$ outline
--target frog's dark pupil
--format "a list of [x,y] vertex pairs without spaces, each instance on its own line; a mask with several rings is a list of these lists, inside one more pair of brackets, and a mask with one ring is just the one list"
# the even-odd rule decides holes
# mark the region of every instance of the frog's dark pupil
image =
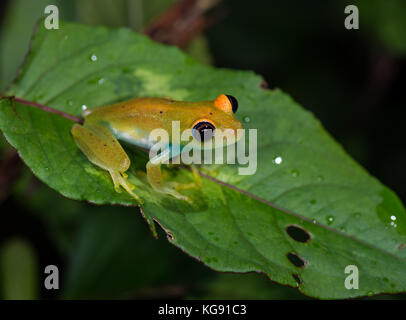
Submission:
[[233,113],[237,113],[236,112],[238,108],[238,103],[237,99],[233,96],[229,95],[226,95],[228,98],[232,106],[232,109]]
[[209,122],[202,121],[204,122],[200,122],[194,126],[193,131],[193,135],[196,140],[200,142],[201,141],[205,142],[209,140],[213,137],[215,128],[214,125]]

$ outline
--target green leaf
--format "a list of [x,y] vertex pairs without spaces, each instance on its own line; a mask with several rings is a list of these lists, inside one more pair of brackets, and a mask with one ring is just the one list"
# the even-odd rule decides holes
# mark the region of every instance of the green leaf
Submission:
[[[145,152],[128,148],[132,161],[129,178],[136,187],[135,191],[146,201],[142,209],[151,226],[156,219],[168,235],[168,240],[206,265],[218,271],[246,272],[251,271],[263,273],[276,282],[296,287],[306,295],[322,298],[347,298],[387,292],[392,293],[406,291],[406,216],[404,207],[395,194],[372,177],[348,156],[342,148],[327,134],[318,121],[283,92],[260,89],[262,79],[251,72],[216,69],[199,64],[173,47],[160,45],[129,30],[87,26],[62,22],[60,30],[45,30],[41,24],[33,40],[31,51],[17,79],[7,94],[50,107],[80,117],[82,106],[95,107],[139,96],[161,96],[190,101],[212,99],[222,92],[238,97],[240,106],[237,116],[246,128],[258,128],[258,170],[253,176],[238,176],[237,165],[203,168],[207,175],[200,190],[189,190],[188,195],[194,199],[193,205],[152,191],[142,172],[148,157]],[[101,204],[138,205],[128,194],[115,192],[108,173],[92,165],[77,148],[70,134],[70,129],[74,122],[66,117],[37,108],[19,100],[5,98],[0,101],[0,127],[7,139],[19,152],[24,161],[40,179],[66,197]],[[356,265],[359,270],[359,289],[347,290],[343,284],[347,276],[344,272],[347,265]],[[181,168],[165,170],[175,181],[192,180],[190,171]],[[304,237],[306,242],[296,241]]]

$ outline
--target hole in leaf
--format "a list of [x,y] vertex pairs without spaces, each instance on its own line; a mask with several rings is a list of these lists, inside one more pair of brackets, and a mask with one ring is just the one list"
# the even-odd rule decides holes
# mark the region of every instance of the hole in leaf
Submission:
[[306,265],[306,261],[295,253],[289,252],[287,255],[287,257],[291,263],[295,265],[296,267],[300,267],[301,268],[305,266]]
[[300,227],[295,225],[290,225],[286,227],[286,231],[290,237],[296,241],[305,243],[306,242],[310,241],[311,237],[309,233],[307,231]]
[[299,286],[302,282],[302,281],[298,274],[292,274],[293,277],[298,284]]

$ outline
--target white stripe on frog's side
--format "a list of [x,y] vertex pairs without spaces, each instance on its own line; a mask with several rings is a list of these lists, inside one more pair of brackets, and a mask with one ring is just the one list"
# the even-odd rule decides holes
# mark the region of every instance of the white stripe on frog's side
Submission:
[[118,138],[116,139],[122,140],[133,145],[149,149],[154,145],[154,142],[149,140],[148,137],[146,137],[142,134],[137,133],[135,129],[133,132],[122,132],[114,130],[114,135]]

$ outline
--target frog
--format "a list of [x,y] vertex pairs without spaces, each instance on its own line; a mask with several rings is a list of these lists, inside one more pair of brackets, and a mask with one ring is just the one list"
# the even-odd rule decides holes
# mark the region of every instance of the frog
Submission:
[[192,170],[195,180],[192,184],[168,183],[163,179],[161,165],[165,163],[163,159],[174,159],[181,156],[187,143],[200,149],[215,148],[219,147],[215,134],[221,130],[232,136],[231,143],[238,141],[241,137],[242,124],[235,116],[238,106],[238,101],[233,95],[221,94],[214,100],[201,101],[195,102],[174,100],[170,98],[150,97],[138,97],[133,99],[99,107],[86,109],[83,113],[84,123],[75,123],[71,129],[71,133],[78,147],[92,164],[109,172],[115,189],[118,193],[123,189],[137,201],[142,204],[143,200],[134,192],[135,187],[128,180],[127,170],[131,167],[131,160],[121,143],[125,143],[149,150],[157,143],[156,138],[151,138],[152,131],[156,129],[166,130],[171,138],[173,121],[178,121],[181,132],[188,129],[192,132],[190,139],[174,145],[170,140],[165,143],[162,152],[149,159],[146,165],[146,179],[151,187],[157,191],[188,202],[192,200],[180,192],[184,188],[201,184],[200,176],[196,167],[192,166]]

